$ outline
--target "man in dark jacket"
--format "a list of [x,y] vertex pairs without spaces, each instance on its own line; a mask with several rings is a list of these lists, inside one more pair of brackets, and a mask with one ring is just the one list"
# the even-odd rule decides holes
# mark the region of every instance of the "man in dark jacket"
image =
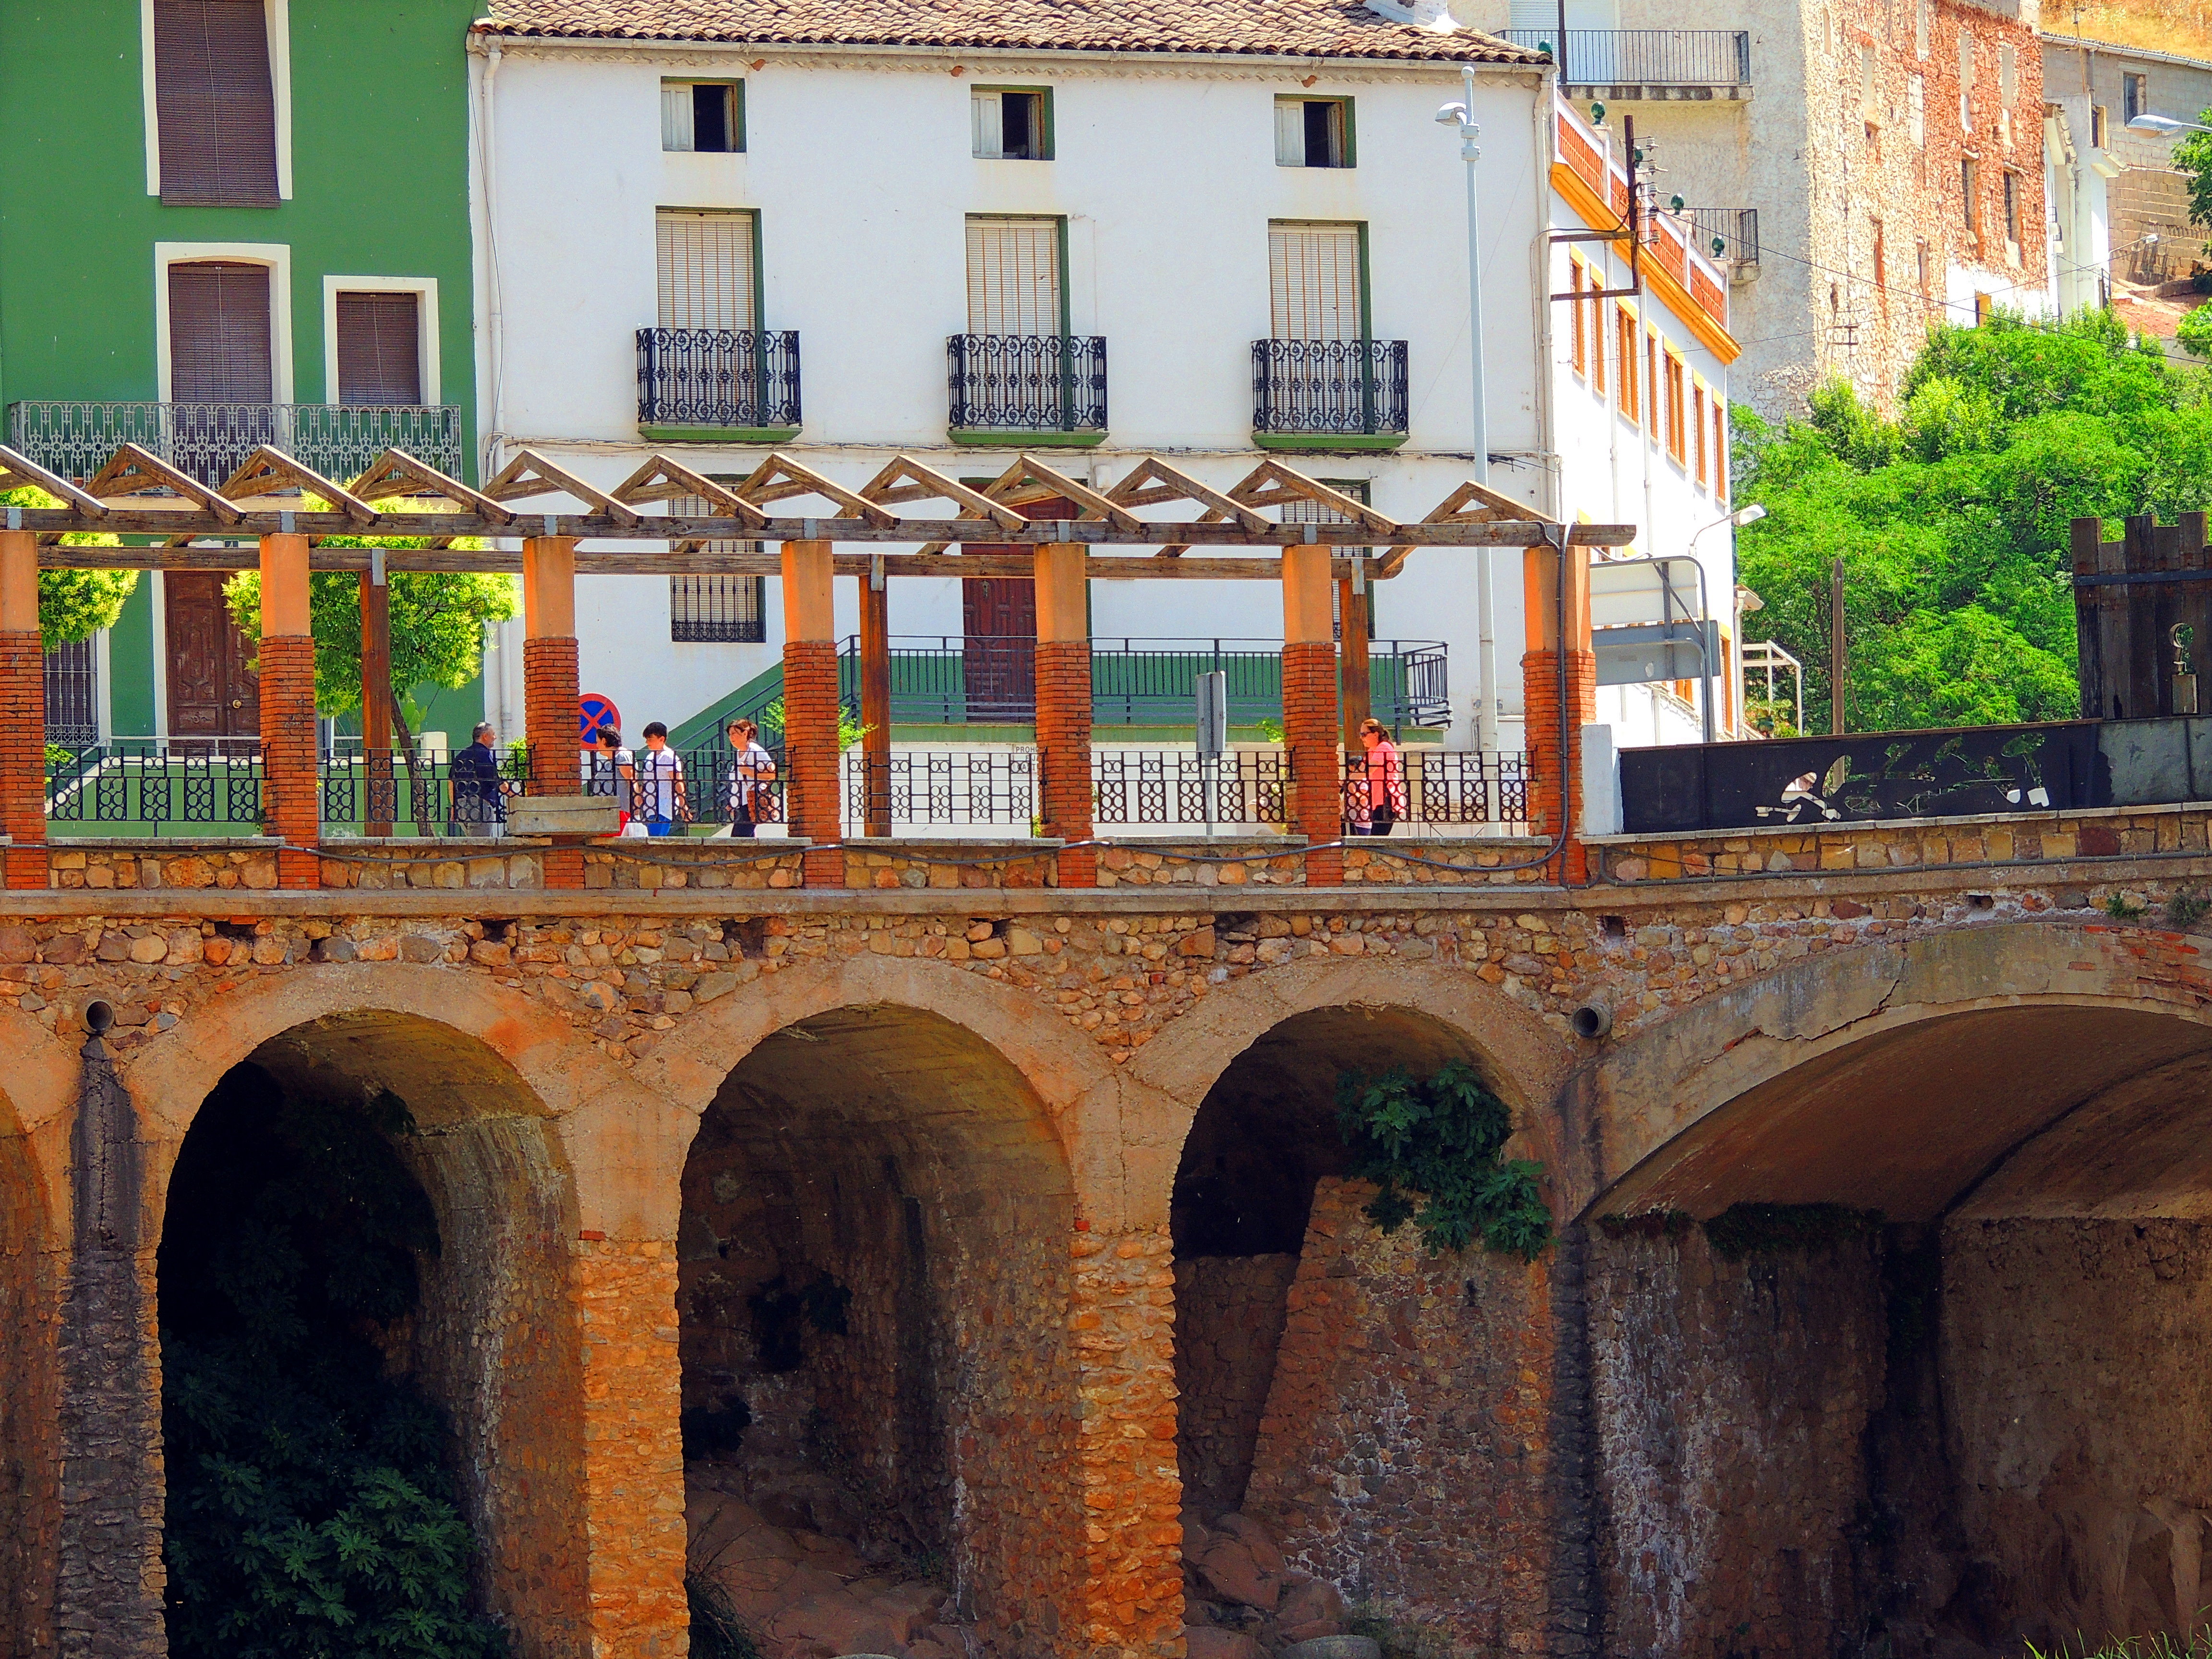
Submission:
[[506,817],[505,798],[507,786],[501,775],[493,726],[487,722],[476,726],[471,744],[454,755],[449,767],[453,794],[452,823],[449,834],[495,837],[503,834]]

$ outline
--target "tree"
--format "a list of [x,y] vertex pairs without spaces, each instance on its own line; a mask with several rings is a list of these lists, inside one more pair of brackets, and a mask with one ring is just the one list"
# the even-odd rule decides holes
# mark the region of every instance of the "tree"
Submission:
[[[137,587],[140,574],[135,570],[64,570],[40,572],[40,617],[43,647],[49,653],[61,644],[83,640],[115,623],[126,600]],[[54,508],[63,504],[35,487],[0,493],[0,505],[36,508]],[[64,545],[114,545],[116,537],[74,532],[63,536]]]
[[1758,616],[1770,635],[1806,663],[1808,707],[1828,698],[1830,570],[1838,558],[1845,569],[1848,722],[1859,731],[2069,718],[2078,711],[2075,625],[2068,550],[2070,520],[2155,511],[2166,519],[2212,497],[2212,410],[2203,372],[2172,368],[2158,349],[2103,312],[2081,313],[2053,326],[2001,316],[1981,327],[1937,327],[1906,376],[1899,415],[1887,418],[1838,381],[1816,391],[1806,419],[1771,427],[1741,404],[1735,409],[1739,499],[1769,509],[1739,540],[1740,575],[1765,602]]
[[[2212,231],[2212,133],[2200,132],[2186,135],[2175,144],[2172,152],[2172,165],[2185,176],[2189,198],[2191,222]],[[2212,126],[2212,107],[2199,112],[2195,120],[2201,125]]]

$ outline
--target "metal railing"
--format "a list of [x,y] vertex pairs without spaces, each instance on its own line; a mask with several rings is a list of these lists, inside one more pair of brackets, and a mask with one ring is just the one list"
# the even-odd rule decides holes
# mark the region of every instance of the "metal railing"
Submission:
[[[1748,32],[1723,30],[1566,30],[1563,80],[1572,86],[1739,86],[1751,83]],[[1500,30],[1501,37],[1518,46],[1557,52],[1557,28]]]
[[1690,207],[1675,216],[1686,219],[1694,228],[1694,245],[1698,252],[1722,264],[1757,265],[1759,261],[1759,216],[1757,209]]
[[[1216,670],[1226,673],[1230,721],[1250,727],[1281,714],[1281,642],[1266,639],[1102,637],[1092,641],[1092,720],[1097,726],[1188,726],[1192,722],[1194,678]],[[1024,636],[893,636],[890,642],[891,721],[898,725],[1027,724],[1035,715],[1034,641]],[[1450,721],[1446,647],[1437,641],[1386,640],[1370,644],[1370,707],[1376,717],[1390,727],[1442,727]],[[854,717],[859,717],[860,655],[858,638],[849,635],[841,643],[841,694]]]
[[1106,339],[1102,337],[1021,337],[963,334],[948,337],[950,426],[955,429],[997,429],[1030,431],[1105,431],[1108,422]]
[[872,762],[856,749],[842,757],[846,833],[858,834],[866,820],[871,793],[887,805],[892,826],[1006,826],[1024,835],[1034,834],[1041,808],[1040,774],[1036,750],[1025,746],[962,751],[896,749],[886,760]]
[[1342,341],[1267,339],[1253,341],[1254,427],[1256,432],[1370,435],[1407,433],[1409,405],[1407,342],[1384,340]]
[[1528,817],[1528,770],[1526,753],[1442,750],[1398,749],[1395,765],[1376,763],[1366,755],[1346,756],[1342,762],[1346,825],[1354,833],[1381,833],[1397,823],[1468,826],[1525,823]]
[[641,328],[636,331],[639,424],[754,429],[795,427],[801,423],[799,341],[798,331]]
[[465,460],[462,410],[455,406],[71,401],[34,400],[9,405],[9,444],[52,471],[81,480],[96,473],[124,443],[137,443],[206,485],[224,483],[256,447],[266,445],[286,452],[324,476],[342,483],[354,479],[386,448],[399,448],[452,477],[462,474]]
[[532,771],[527,750],[519,746],[495,751],[489,775],[466,747],[460,751],[460,774],[455,776],[455,756],[410,755],[404,750],[364,752],[356,747],[323,757],[319,765],[321,819],[326,830],[380,836],[484,836],[502,831],[512,799],[526,791]]
[[1108,750],[1093,753],[1094,822],[1099,826],[1149,826],[1280,827],[1287,822],[1291,773],[1288,753],[1280,748],[1237,749],[1209,760],[1191,750]]
[[46,769],[46,817],[53,823],[111,827],[122,835],[136,830],[157,836],[173,826],[195,826],[214,835],[257,835],[262,830],[264,774],[258,740],[145,738],[77,746],[50,745]]

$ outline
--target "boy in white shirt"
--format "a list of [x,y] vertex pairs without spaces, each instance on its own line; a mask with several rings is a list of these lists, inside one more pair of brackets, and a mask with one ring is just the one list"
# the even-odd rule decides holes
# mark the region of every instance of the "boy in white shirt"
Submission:
[[646,750],[633,756],[635,811],[644,819],[650,836],[665,836],[676,833],[678,823],[691,817],[685,795],[681,757],[667,745],[667,727],[657,720],[644,727]]

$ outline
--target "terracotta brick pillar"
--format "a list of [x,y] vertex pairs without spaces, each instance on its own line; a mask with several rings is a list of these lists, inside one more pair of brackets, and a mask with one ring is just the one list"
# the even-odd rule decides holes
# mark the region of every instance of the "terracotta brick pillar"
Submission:
[[[1299,544],[1283,549],[1282,579],[1285,623],[1282,679],[1285,744],[1292,774],[1292,822],[1315,844],[1338,842],[1343,829],[1342,792],[1338,737],[1338,669],[1333,629],[1330,547]],[[1342,885],[1343,860],[1340,848],[1307,854],[1306,880],[1309,886]]]
[[[1573,545],[1566,549],[1565,616],[1559,615],[1559,549],[1546,544],[1524,550],[1524,586],[1527,647],[1522,659],[1524,719],[1530,778],[1528,794],[1533,830],[1547,836],[1557,834],[1563,822],[1570,832],[1561,859],[1547,867],[1551,879],[1579,884],[1587,879],[1587,854],[1577,836],[1581,809],[1581,729],[1595,719],[1595,661],[1591,642],[1588,550]],[[1566,724],[1560,728],[1560,641],[1563,627],[1565,636]]]
[[841,819],[841,787],[838,738],[839,689],[833,602],[833,543],[787,541],[782,547],[782,594],[787,636],[784,650],[785,769],[790,795],[788,817],[791,833],[817,843],[804,854],[805,885],[834,888],[845,884]]
[[[1088,615],[1087,549],[1080,544],[1048,544],[1036,552],[1036,729],[1040,765],[1043,835],[1069,842],[1088,841],[1092,834],[1091,750],[1091,659]],[[1064,888],[1096,885],[1097,848],[1064,849],[1059,855],[1058,884]]]
[[9,712],[0,726],[0,830],[10,839],[5,855],[5,885],[9,889],[42,889],[49,885],[46,849],[44,650],[40,624],[35,533],[0,531],[0,702]]
[[[530,794],[574,795],[581,792],[580,734],[580,656],[574,622],[575,538],[526,538],[523,545],[523,580],[526,637],[524,653],[526,738],[531,759]],[[575,845],[555,845],[545,849],[543,880],[548,888],[580,889],[584,885],[582,848]]]
[[275,534],[259,538],[262,626],[258,671],[265,823],[284,844],[277,854],[279,886],[311,889],[320,885],[319,778],[314,679],[314,649],[310,621],[308,541],[303,534]]

